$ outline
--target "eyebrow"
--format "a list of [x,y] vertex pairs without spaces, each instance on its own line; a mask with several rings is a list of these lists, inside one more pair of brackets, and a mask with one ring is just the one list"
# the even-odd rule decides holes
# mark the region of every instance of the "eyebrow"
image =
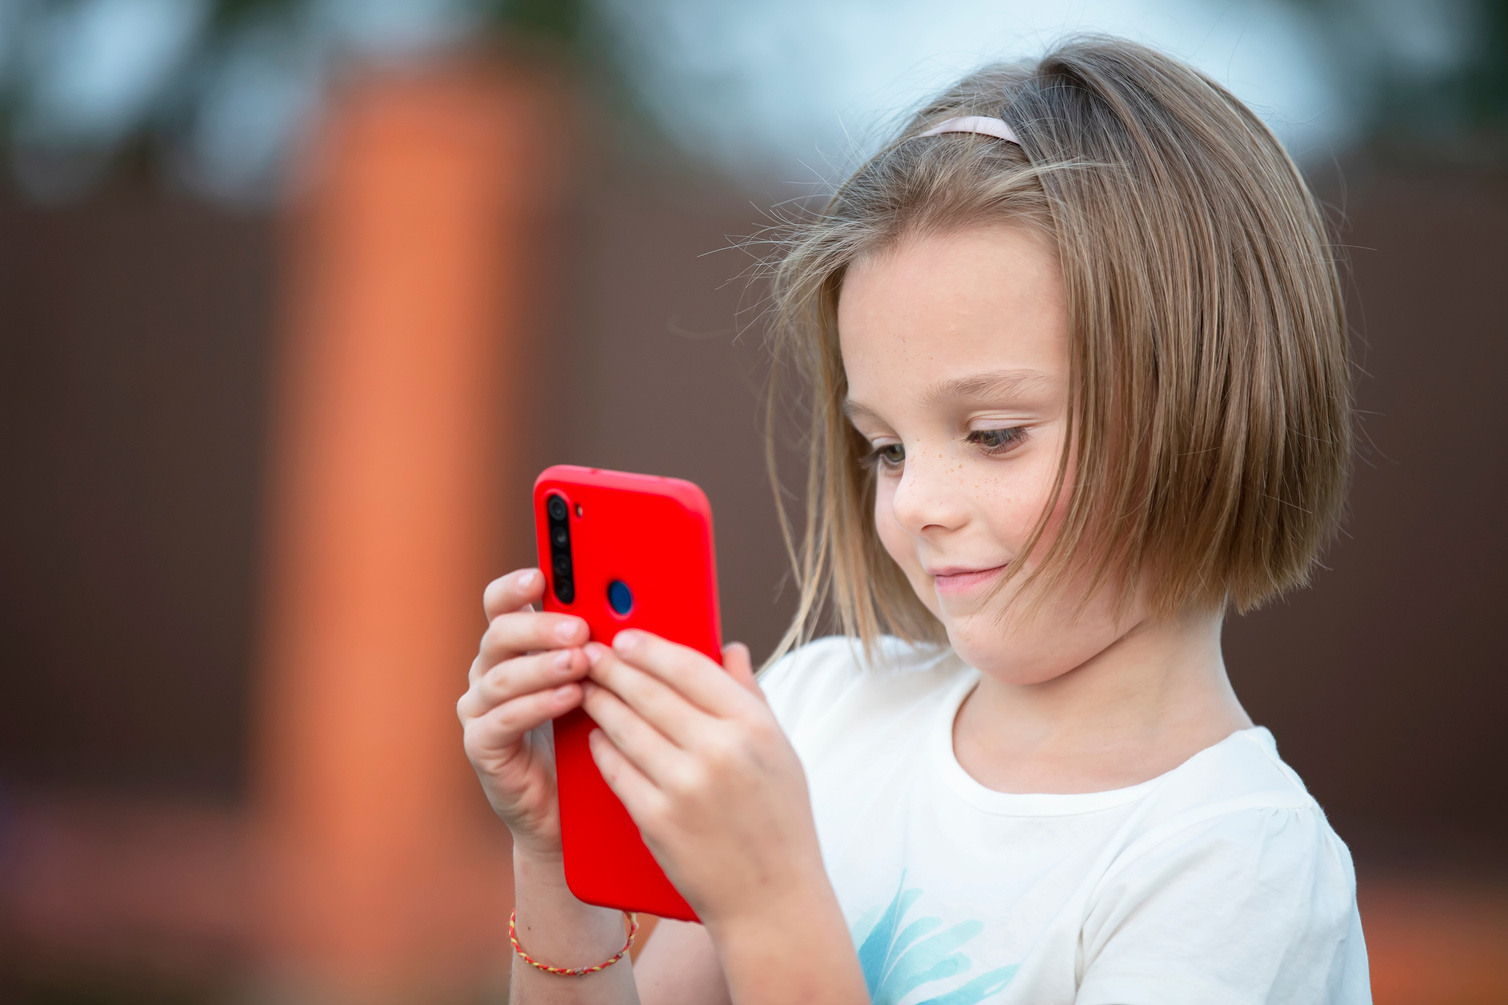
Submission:
[[996,400],[1041,393],[1051,388],[1054,382],[1049,375],[1041,371],[1029,369],[1014,369],[989,372],[943,381],[928,389],[922,399],[931,406],[953,399],[979,400],[983,399]]
[[[1013,369],[988,372],[942,381],[927,389],[921,398],[929,407],[951,400],[962,399],[974,401],[1007,399],[1027,394],[1039,394],[1051,388],[1056,381],[1043,371],[1028,369]],[[843,405],[843,411],[850,419],[860,415],[878,419],[875,409],[849,398]]]

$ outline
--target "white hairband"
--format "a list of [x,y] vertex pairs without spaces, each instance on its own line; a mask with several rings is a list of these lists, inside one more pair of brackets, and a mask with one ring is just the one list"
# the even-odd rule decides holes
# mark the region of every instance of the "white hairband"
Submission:
[[976,116],[964,116],[947,119],[921,133],[920,136],[925,137],[948,133],[974,133],[992,136],[1020,146],[1020,141],[1009,125],[999,118]]

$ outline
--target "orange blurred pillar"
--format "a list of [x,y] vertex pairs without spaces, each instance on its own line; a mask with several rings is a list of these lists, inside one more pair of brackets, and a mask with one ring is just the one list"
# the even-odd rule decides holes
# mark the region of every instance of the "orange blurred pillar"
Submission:
[[256,797],[267,871],[262,885],[266,980],[295,1000],[343,1002],[433,1001],[468,995],[507,967],[506,919],[512,895],[506,832],[489,814],[464,758],[454,707],[483,626],[479,592],[496,569],[505,534],[528,527],[527,500],[499,498],[511,443],[528,437],[529,344],[543,310],[542,248],[556,219],[569,141],[564,86],[544,73],[470,67],[369,77],[338,95],[316,137],[303,190],[287,231],[288,308],[275,392],[265,645],[259,699]]

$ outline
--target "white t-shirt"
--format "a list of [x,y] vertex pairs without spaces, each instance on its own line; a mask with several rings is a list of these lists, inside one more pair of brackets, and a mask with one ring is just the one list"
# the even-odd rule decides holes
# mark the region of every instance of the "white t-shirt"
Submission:
[[1158,778],[1127,788],[1087,794],[1010,794],[987,789],[962,770],[953,753],[951,724],[980,675],[950,652],[914,649],[885,639],[875,666],[865,668],[857,642],[832,637],[807,645],[770,668],[760,682],[805,768],[825,864],[850,927],[874,1005],[971,1005],[983,1002],[1028,1005],[1230,1005],[1370,1002],[1369,976],[1349,853],[1295,773],[1278,758],[1272,735],[1261,727],[1237,732]]

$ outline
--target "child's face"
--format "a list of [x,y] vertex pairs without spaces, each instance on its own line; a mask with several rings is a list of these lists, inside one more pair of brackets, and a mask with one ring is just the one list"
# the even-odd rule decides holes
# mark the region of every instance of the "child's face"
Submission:
[[855,427],[872,445],[877,484],[875,519],[878,535],[925,605],[941,619],[959,656],[982,671],[1015,684],[1041,683],[1077,667],[1110,645],[1140,618],[1135,613],[1117,622],[1109,597],[1097,597],[1078,618],[1071,611],[1080,594],[1053,596],[1034,618],[1001,617],[1015,586],[991,596],[1007,566],[1024,561],[1020,551],[1046,506],[1054,504],[1046,535],[1033,556],[1042,554],[1061,517],[1068,486],[1056,501],[1050,498],[1066,434],[1069,348],[1065,300],[1054,248],[1022,227],[991,226],[937,236],[914,237],[852,266],[843,283],[838,310],[841,349],[849,387],[847,409]]

